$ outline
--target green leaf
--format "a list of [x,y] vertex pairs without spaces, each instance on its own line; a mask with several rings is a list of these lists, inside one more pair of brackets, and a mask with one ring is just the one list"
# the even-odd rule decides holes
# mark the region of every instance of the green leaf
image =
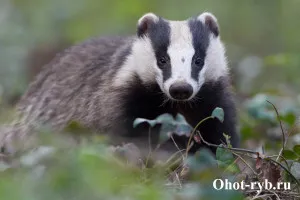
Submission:
[[194,172],[200,172],[206,169],[211,168],[217,167],[217,163],[212,153],[212,152],[207,149],[204,148],[199,151],[196,152],[194,156],[191,156],[186,159],[186,163],[189,167],[190,170]]
[[217,107],[213,110],[212,115],[212,116],[216,118],[221,122],[225,121],[224,120],[224,112],[222,108],[218,107]]
[[136,118],[133,123],[133,127],[135,128],[136,127],[140,124],[146,122],[147,123],[152,127],[154,127],[158,122],[155,120],[150,120],[142,118]]
[[161,144],[165,142],[169,139],[171,135],[174,131],[176,128],[176,126],[172,124],[167,123],[163,123],[165,124],[162,124],[159,135],[159,143]]
[[193,130],[191,126],[188,124],[178,124],[176,127],[175,131],[176,135],[182,136],[184,135],[189,136],[192,130]]
[[228,170],[226,171],[235,172],[239,172],[239,169],[235,162],[234,164],[235,159],[232,153],[227,149],[222,148],[218,147],[216,153],[216,159],[219,167]]
[[136,118],[133,123],[133,126],[134,128],[140,124],[145,122],[149,124],[152,128],[153,127],[158,124],[169,123],[173,123],[174,119],[171,114],[166,113],[166,114],[159,115],[156,119],[152,120],[147,119],[143,118]]
[[160,145],[169,139],[171,134],[175,134],[181,136],[187,136],[191,133],[192,129],[192,128],[186,121],[183,115],[179,114],[177,114],[175,120],[171,114],[166,113],[166,114],[159,115],[156,119],[152,120],[150,120],[142,118],[136,118],[133,123],[133,127],[135,127],[142,123],[146,122],[146,123],[150,124],[151,127],[153,127],[157,124],[161,124],[162,125],[160,129],[159,141]]
[[155,119],[157,122],[158,123],[173,123],[174,119],[172,115],[167,113],[160,115]]
[[182,115],[178,113],[175,118],[175,121],[178,123],[185,123],[186,124],[187,123],[183,115]]
[[296,145],[293,147],[293,151],[299,155],[300,157],[300,145]]
[[285,149],[282,153],[283,157],[286,159],[295,160],[299,157],[295,152],[291,150]]
[[239,173],[240,171],[240,170],[237,164],[235,163],[233,163],[229,165],[225,170],[226,171],[228,171],[232,173]]

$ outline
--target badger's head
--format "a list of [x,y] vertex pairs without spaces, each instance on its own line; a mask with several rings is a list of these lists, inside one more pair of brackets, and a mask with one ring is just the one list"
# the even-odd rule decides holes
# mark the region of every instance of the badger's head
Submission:
[[186,101],[194,98],[201,88],[203,84],[209,81],[215,82],[222,76],[227,76],[227,65],[224,53],[224,48],[219,35],[219,29],[216,17],[209,13],[205,12],[196,17],[183,21],[170,21],[162,18],[152,13],[146,14],[139,19],[137,29],[137,38],[132,48],[132,61],[130,66],[134,65],[134,69],[142,80],[146,83],[156,82],[164,93],[172,100]]

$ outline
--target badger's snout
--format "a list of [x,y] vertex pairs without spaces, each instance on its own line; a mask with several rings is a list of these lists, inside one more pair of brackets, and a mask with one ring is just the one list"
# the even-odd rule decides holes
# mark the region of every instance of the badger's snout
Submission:
[[190,98],[192,96],[193,92],[193,88],[190,84],[183,82],[177,82],[179,83],[174,83],[170,86],[169,91],[170,94],[172,98],[174,98],[176,100],[186,100]]

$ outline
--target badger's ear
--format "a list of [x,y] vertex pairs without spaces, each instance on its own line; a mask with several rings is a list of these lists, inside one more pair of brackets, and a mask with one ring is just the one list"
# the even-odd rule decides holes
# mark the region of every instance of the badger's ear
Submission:
[[152,26],[157,22],[159,21],[159,17],[152,13],[147,13],[138,20],[137,31],[137,33],[138,37],[142,37],[147,34],[147,33]]
[[206,26],[208,27],[210,31],[214,34],[215,37],[218,37],[219,35],[219,26],[217,20],[217,18],[212,14],[208,12],[205,12],[201,14],[196,18],[199,20]]

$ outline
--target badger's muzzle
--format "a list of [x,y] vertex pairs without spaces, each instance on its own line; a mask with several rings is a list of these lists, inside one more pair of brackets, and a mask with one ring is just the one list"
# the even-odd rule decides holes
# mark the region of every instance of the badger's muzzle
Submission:
[[172,98],[174,98],[176,100],[187,100],[192,96],[193,92],[193,88],[190,84],[183,82],[177,82],[172,84],[169,89],[169,92]]

